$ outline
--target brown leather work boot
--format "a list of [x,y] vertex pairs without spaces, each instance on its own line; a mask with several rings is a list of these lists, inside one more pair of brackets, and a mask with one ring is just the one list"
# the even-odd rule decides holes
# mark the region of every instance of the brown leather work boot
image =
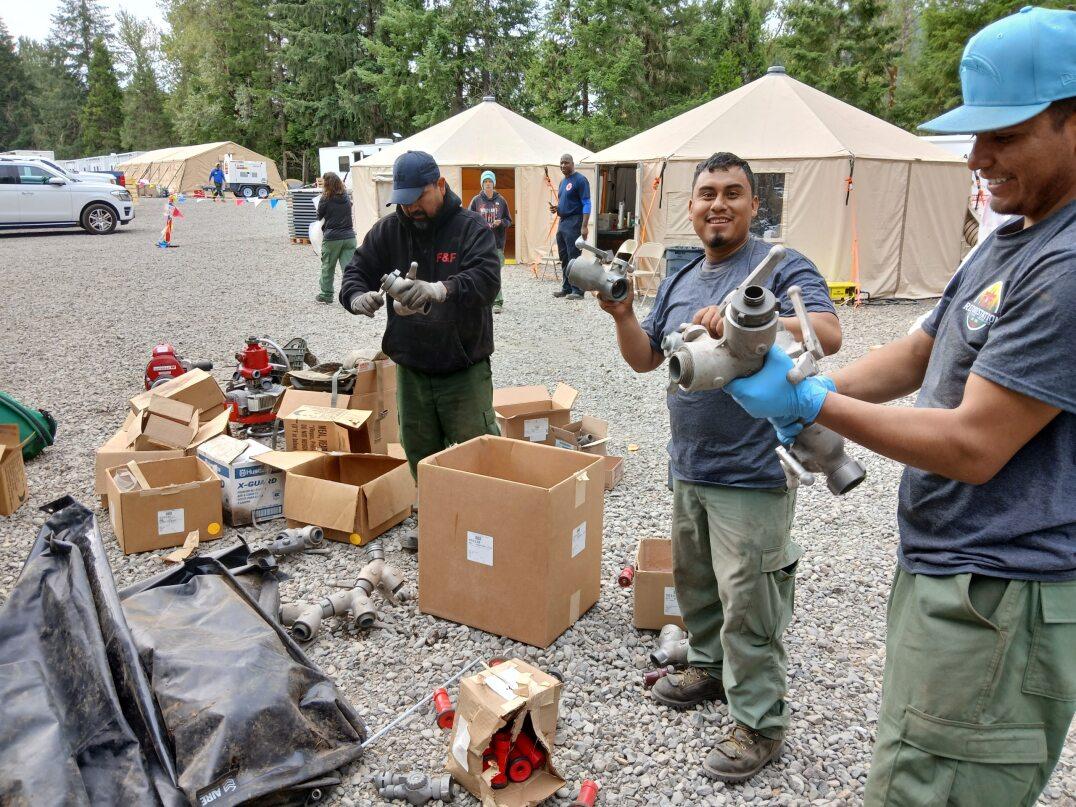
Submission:
[[783,743],[783,736],[775,739],[768,738],[743,724],[736,723],[728,735],[710,752],[702,766],[705,774],[714,779],[729,783],[738,783],[747,781],[773,760],[779,757]]
[[671,674],[659,680],[651,690],[654,698],[658,701],[679,710],[687,709],[704,702],[715,699],[725,701],[725,694],[721,679],[711,675],[705,670],[695,667],[688,667],[684,671]]

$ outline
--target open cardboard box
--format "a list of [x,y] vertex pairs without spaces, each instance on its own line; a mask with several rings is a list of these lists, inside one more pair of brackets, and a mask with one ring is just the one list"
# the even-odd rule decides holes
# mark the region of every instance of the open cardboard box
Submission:
[[649,629],[660,630],[666,623],[685,627],[675,592],[672,567],[672,541],[665,538],[644,538],[639,541],[635,560],[633,625],[638,629]]
[[139,413],[147,408],[153,396],[166,398],[189,405],[198,411],[202,423],[211,420],[227,409],[227,399],[221,387],[209,373],[200,369],[193,369],[156,386],[151,390],[139,394],[130,399],[129,408],[132,413]]
[[372,413],[364,410],[335,408],[309,405],[304,405],[294,409],[281,419],[283,424],[286,451],[309,451],[355,453],[372,453],[372,444],[368,422]]
[[368,357],[356,365],[357,373],[353,392],[349,395],[339,394],[334,397],[332,393],[287,389],[281,398],[278,407],[278,417],[283,418],[288,416],[298,407],[305,405],[367,411],[372,413],[368,421],[368,427],[372,453],[386,454],[388,444],[399,441],[398,420],[396,397],[396,365],[380,351],[367,351]]
[[288,521],[320,526],[328,539],[358,545],[365,544],[403,521],[410,515],[415,496],[414,483],[405,460],[376,454],[328,454],[300,451],[289,452],[271,451],[258,456],[260,463],[286,471],[284,515]]
[[539,647],[548,646],[599,600],[604,498],[603,457],[500,437],[481,436],[423,459],[418,465],[420,510],[419,529],[419,610]]
[[17,424],[0,424],[0,516],[8,516],[14,513],[27,499],[27,482],[22,454],[23,442],[20,441],[19,430]]
[[560,382],[551,395],[545,386],[528,386],[498,389],[493,391],[493,406],[502,437],[539,442],[545,442],[549,437],[550,426],[565,427],[571,419],[571,410],[578,394],[575,389]]
[[[510,659],[461,680],[455,718],[446,761],[446,771],[487,807],[525,807],[539,804],[566,784],[552,761],[562,684],[555,678],[519,659]],[[545,752],[546,760],[542,768],[536,771],[524,782],[510,783],[504,789],[492,789],[491,780],[497,772],[495,765],[484,771],[482,753],[489,746],[494,733],[508,725],[514,740],[528,721],[533,729],[539,747]]]
[[199,412],[193,406],[173,399],[151,394],[146,408],[137,416],[139,432],[132,443],[136,450],[176,449],[185,450],[194,442],[199,429]]
[[607,454],[607,446],[609,439],[609,427],[608,422],[585,414],[580,419],[567,424],[562,427],[550,426],[549,431],[549,444],[559,448],[582,451],[593,454]]
[[223,511],[226,522],[232,526],[242,526],[256,523],[260,524],[283,516],[285,473],[265,465],[258,460],[260,456],[271,451],[269,447],[253,439],[239,440],[223,433],[203,443],[197,448],[197,455],[220,479]]
[[130,461],[125,466],[111,468],[107,473],[110,518],[120,546],[125,554],[181,546],[188,532],[198,530],[200,543],[220,538],[222,529],[222,507],[219,478],[197,457],[183,457],[151,461]]

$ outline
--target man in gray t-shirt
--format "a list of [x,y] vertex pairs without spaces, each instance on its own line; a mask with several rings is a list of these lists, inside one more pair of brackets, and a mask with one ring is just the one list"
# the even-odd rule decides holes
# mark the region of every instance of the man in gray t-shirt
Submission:
[[[727,700],[735,725],[703,762],[704,773],[727,782],[745,782],[779,754],[789,717],[785,700],[787,662],[782,637],[792,615],[795,568],[802,551],[789,539],[795,500],[775,455],[776,442],[771,424],[748,416],[720,390],[690,393],[677,391],[668,396],[671,430],[669,449],[673,486],[673,567],[677,600],[690,637],[687,671],[662,678],[651,691],[656,700],[680,710],[711,699]],[[770,246],[750,235],[750,224],[757,211],[754,178],[748,163],[722,152],[697,166],[688,212],[706,255],[662,282],[649,316],[640,326],[629,298],[623,303],[601,302],[602,308],[613,316],[622,356],[638,372],[654,371],[664,363],[661,340],[687,321],[703,324],[717,337],[723,324],[714,309],[766,255]],[[828,353],[840,348],[840,329],[826,284],[811,261],[791,249],[766,284],[780,301],[782,322],[798,339],[801,333],[786,291],[799,284],[817,334]]]
[[[783,439],[813,420],[907,466],[900,486],[898,567],[887,611],[886,665],[874,758],[865,793],[866,805],[1033,805],[1060,755],[1076,706],[1076,244],[1076,12],[1027,7],[975,34],[965,49],[960,71],[965,105],[923,126],[934,130],[977,134],[968,163],[990,185],[994,212],[1020,216],[994,232],[949,282],[941,302],[918,330],[835,373],[827,386],[819,376],[793,386],[785,378],[789,357],[773,350],[759,374],[732,382],[727,389],[753,416],[773,418]],[[919,388],[915,407],[881,406]]]

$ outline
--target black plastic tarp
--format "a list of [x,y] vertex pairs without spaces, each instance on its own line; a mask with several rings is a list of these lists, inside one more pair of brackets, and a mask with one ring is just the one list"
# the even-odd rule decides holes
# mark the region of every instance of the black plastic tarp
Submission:
[[262,605],[276,610],[275,563],[241,545],[198,558],[117,594],[91,511],[67,498],[56,503],[5,606],[0,610],[0,804],[232,805],[242,803],[300,804],[339,780],[335,770],[360,756],[366,728],[327,676],[314,666]]

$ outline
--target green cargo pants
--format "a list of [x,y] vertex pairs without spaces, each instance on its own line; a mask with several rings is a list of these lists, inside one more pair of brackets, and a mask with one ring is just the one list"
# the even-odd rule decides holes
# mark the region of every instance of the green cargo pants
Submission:
[[1015,807],[1034,804],[1057,762],[1076,707],[1076,582],[1044,583],[1000,579],[968,574],[938,577],[910,573],[898,568],[888,604],[886,653],[881,712],[864,803],[869,807],[939,807],[946,805],[985,807]]
[[496,251],[498,256],[501,269],[502,285],[493,303],[493,307],[503,307],[503,270],[505,262],[505,256],[503,250],[497,249]]
[[445,375],[434,375],[397,365],[397,400],[401,442],[413,476],[417,477],[417,465],[420,460],[456,443],[461,443],[480,435],[499,435],[492,406],[492,383],[490,363],[487,359],[460,371]]
[[796,565],[803,551],[789,538],[795,506],[795,493],[781,489],[754,489],[694,484],[673,480],[673,566],[676,595],[690,638],[688,663],[722,677],[732,718],[772,738],[782,736],[789,720],[784,697],[787,687],[787,660],[782,637],[792,618]]
[[321,294],[330,297],[334,296],[334,282],[336,267],[338,263],[342,272],[345,269],[356,249],[356,238],[350,238],[341,240],[323,241],[321,252],[321,269],[320,286]]

